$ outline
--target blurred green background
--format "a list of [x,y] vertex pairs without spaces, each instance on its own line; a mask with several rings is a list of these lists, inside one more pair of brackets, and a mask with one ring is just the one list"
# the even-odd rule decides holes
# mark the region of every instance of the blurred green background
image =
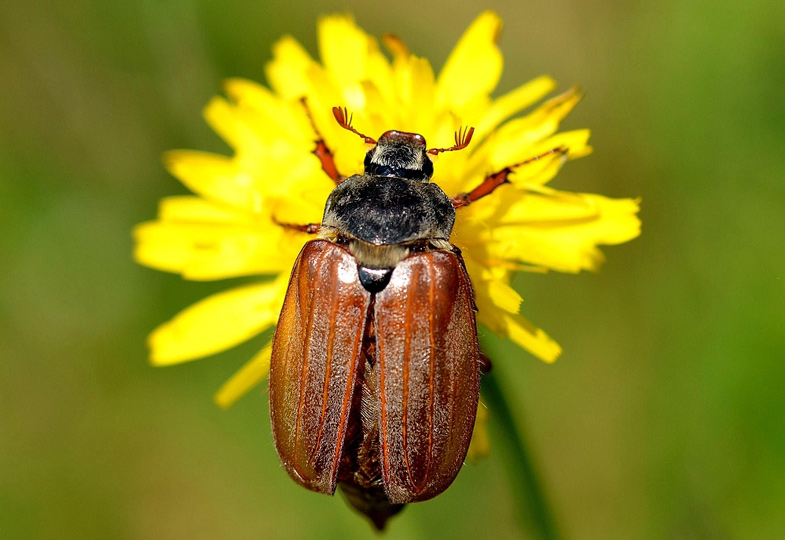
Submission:
[[[342,502],[299,489],[279,467],[270,438],[266,394],[258,390],[226,412],[215,407],[210,396],[257,349],[260,340],[213,358],[169,368],[151,368],[146,361],[145,334],[183,308],[226,284],[189,282],[132,264],[130,228],[154,216],[158,198],[186,191],[161,168],[160,153],[173,147],[226,151],[225,145],[204,125],[199,112],[227,76],[261,79],[274,39],[291,32],[314,53],[317,15],[350,10],[369,33],[394,32],[439,67],[468,23],[484,8],[495,8],[506,22],[500,44],[507,61],[499,92],[546,72],[566,87],[579,82],[588,96],[565,123],[566,128],[591,127],[596,154],[567,166],[553,183],[557,188],[643,198],[643,235],[627,245],[604,249],[609,259],[600,275],[524,275],[516,282],[525,297],[524,313],[558,339],[566,353],[551,367],[489,336],[485,343],[531,447],[565,539],[776,539],[785,538],[785,249],[785,2],[773,1],[548,2],[328,2],[293,8],[283,1],[135,0],[120,2],[4,0],[0,13],[0,497],[0,539],[188,539],[373,537],[369,525]],[[413,505],[391,523],[388,538],[521,538],[511,487],[497,453],[481,463],[467,465],[452,488],[432,502]]]

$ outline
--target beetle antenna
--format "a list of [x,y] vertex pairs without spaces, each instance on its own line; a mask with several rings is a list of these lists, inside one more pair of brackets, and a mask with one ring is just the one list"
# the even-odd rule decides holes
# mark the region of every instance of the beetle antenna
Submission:
[[456,131],[454,137],[455,143],[454,147],[437,149],[439,148],[427,149],[427,154],[436,155],[442,152],[457,151],[466,148],[469,144],[472,138],[474,131],[474,127],[463,127]]
[[353,115],[349,116],[347,108],[333,107],[332,110],[334,116],[338,124],[345,129],[354,133],[364,139],[367,144],[377,144],[376,140],[361,133],[351,126]]

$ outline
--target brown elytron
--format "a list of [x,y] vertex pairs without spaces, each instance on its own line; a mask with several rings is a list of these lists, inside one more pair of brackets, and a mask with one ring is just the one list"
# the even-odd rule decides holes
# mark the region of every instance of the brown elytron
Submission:
[[376,371],[378,379],[380,411],[379,415],[382,468],[385,487],[390,501],[394,503],[421,501],[434,497],[450,485],[463,463],[471,436],[479,393],[479,356],[472,288],[462,264],[455,252],[435,251],[430,253],[411,255],[396,267],[389,285],[377,295],[375,301],[376,351]]
[[330,494],[334,492],[348,422],[360,374],[364,331],[371,299],[370,295],[358,282],[356,264],[350,253],[331,243],[321,239],[306,244],[295,264],[275,335],[270,377],[270,391],[273,438],[284,467],[295,480],[308,489]]

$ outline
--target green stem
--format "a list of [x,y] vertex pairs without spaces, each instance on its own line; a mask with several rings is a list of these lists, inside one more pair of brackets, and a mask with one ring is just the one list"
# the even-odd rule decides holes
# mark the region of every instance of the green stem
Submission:
[[483,377],[483,398],[490,410],[490,421],[495,425],[494,430],[499,436],[494,442],[493,450],[501,455],[520,510],[519,516],[528,538],[535,540],[559,540],[559,536],[554,518],[541,485],[523,434],[520,428],[521,421],[515,419],[496,377],[490,373]]

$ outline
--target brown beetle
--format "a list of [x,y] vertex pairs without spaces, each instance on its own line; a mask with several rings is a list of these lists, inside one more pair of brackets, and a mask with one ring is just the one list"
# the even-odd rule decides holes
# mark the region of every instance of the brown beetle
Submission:
[[282,464],[292,478],[307,489],[332,495],[339,484],[352,505],[368,516],[379,529],[407,503],[430,499],[445,490],[454,480],[466,456],[474,424],[480,389],[481,356],[477,336],[473,290],[459,250],[449,242],[456,210],[488,194],[505,182],[512,167],[490,176],[474,190],[450,199],[436,184],[428,183],[434,170],[429,155],[466,148],[472,137],[474,128],[456,133],[454,147],[428,150],[422,135],[388,130],[377,141],[354,130],[345,110],[334,108],[332,112],[340,125],[375,145],[366,154],[364,174],[341,178],[324,141],[319,139],[315,152],[324,170],[338,185],[328,198],[322,224],[282,225],[319,235],[304,246],[294,266],[273,343],[270,376],[270,405],[274,442]]

